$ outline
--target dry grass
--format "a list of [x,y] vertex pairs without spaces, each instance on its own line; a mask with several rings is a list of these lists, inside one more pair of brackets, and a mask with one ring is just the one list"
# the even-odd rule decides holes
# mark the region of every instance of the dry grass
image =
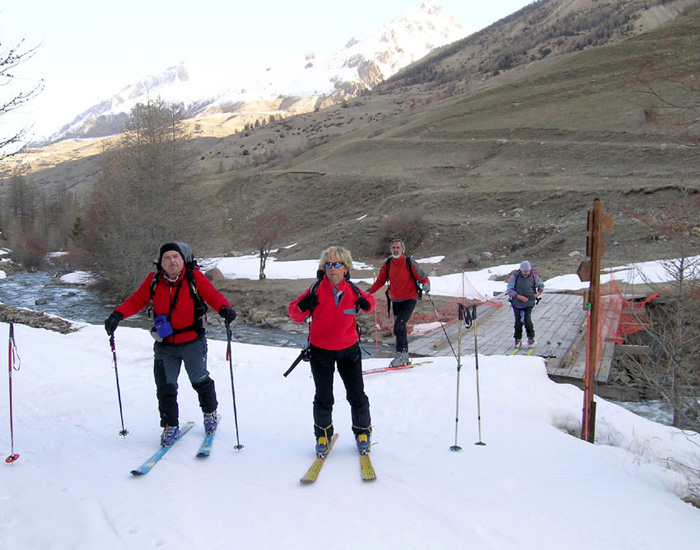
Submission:
[[[639,224],[624,217],[622,207],[655,204],[659,207],[682,186],[698,188],[700,165],[695,151],[669,142],[645,116],[642,88],[635,76],[641,63],[658,55],[692,67],[700,50],[699,26],[684,19],[612,45],[530,62],[492,78],[475,78],[444,86],[408,86],[391,91],[381,90],[349,101],[344,105],[298,115],[252,131],[221,137],[214,122],[198,121],[202,168],[208,172],[202,220],[211,227],[205,249],[224,252],[242,247],[234,231],[223,231],[242,193],[255,202],[280,209],[294,226],[287,239],[299,244],[284,256],[310,258],[331,243],[345,244],[359,258],[372,260],[375,237],[385,218],[407,208],[420,211],[429,229],[422,248],[410,253],[448,256],[440,268],[447,271],[491,263],[517,262],[526,257],[536,262],[543,277],[575,271],[585,245],[585,217],[597,196],[616,221],[604,262],[612,264],[670,255],[669,245],[652,240]],[[89,188],[93,159],[77,160],[80,152],[63,150],[56,155],[55,167],[30,174],[40,185],[65,180],[81,193]]]

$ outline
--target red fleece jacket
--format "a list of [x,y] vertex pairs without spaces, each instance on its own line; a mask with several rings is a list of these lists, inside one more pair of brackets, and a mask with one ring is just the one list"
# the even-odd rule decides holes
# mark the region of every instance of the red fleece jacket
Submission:
[[[338,306],[336,307],[333,292],[333,286],[325,275],[317,288],[318,305],[313,310],[310,328],[310,343],[317,347],[328,350],[339,350],[348,348],[358,342],[359,338],[356,327],[356,304],[358,296],[354,289],[344,279],[338,284],[338,288],[343,294]],[[309,311],[301,312],[298,307],[298,302],[310,293],[308,289],[290,304],[288,310],[290,318],[295,322],[303,322],[309,315]],[[368,293],[361,290],[362,296],[369,302],[370,307],[366,312],[372,311],[376,304],[374,297]]]
[[[194,301],[190,294],[190,289],[184,271],[176,281],[171,283],[161,274],[158,280],[153,297],[154,316],[169,314],[172,302],[177,294],[179,294],[174,308],[170,316],[170,322],[173,329],[180,329],[192,326],[194,319]],[[115,310],[127,318],[141,311],[151,300],[150,288],[155,272],[151,272],[144,280],[134,294],[127,299]],[[229,302],[198,269],[194,269],[193,273],[198,295],[218,313],[223,306],[229,306]],[[198,335],[194,330],[172,335],[163,340],[168,343],[185,343],[196,339]]]
[[[406,256],[402,255],[398,258],[392,258],[389,273],[389,296],[392,301],[399,301],[413,299],[417,299],[418,295],[414,280],[407,268]],[[368,292],[375,293],[387,282],[387,264],[385,260],[383,264],[377,279],[370,288]],[[416,264],[412,260],[411,264],[412,270],[416,280],[420,283],[430,283],[429,279]]]

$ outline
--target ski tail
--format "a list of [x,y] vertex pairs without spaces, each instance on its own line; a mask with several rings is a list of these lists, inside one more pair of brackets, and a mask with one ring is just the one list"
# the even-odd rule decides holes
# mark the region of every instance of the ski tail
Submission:
[[147,460],[139,467],[131,471],[131,474],[135,476],[139,476],[147,474],[163,457],[194,425],[194,422],[188,422],[182,426],[178,435],[171,445],[164,447],[160,447],[156,453]]
[[335,433],[332,438],[327,453],[322,457],[317,457],[314,461],[311,466],[306,473],[300,480],[301,483],[304,484],[314,483],[317,479],[325,462],[326,459],[330,453],[339,435],[338,433]]
[[363,481],[369,481],[376,480],[377,477],[370,458],[369,453],[360,453],[360,459],[361,477]]

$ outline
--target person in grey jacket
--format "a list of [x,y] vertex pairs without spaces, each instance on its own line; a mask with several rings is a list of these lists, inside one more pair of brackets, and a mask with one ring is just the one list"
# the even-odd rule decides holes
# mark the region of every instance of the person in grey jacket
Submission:
[[515,350],[522,346],[522,335],[524,326],[528,339],[528,347],[535,347],[535,331],[531,316],[534,307],[538,301],[544,289],[544,285],[529,261],[525,260],[520,265],[519,270],[512,275],[508,283],[506,293],[509,297],[513,310],[515,319],[514,328]]

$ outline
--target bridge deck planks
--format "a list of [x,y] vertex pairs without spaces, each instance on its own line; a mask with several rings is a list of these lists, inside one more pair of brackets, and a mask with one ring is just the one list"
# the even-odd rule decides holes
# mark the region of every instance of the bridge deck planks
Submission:
[[[549,375],[559,379],[582,380],[585,374],[586,346],[586,312],[581,295],[561,293],[545,292],[540,302],[533,310],[532,316],[536,334],[536,348],[534,354],[544,356]],[[456,322],[450,323],[428,334],[411,338],[409,346],[412,355],[423,356],[440,356],[451,355],[460,349],[462,355],[475,353],[475,329],[479,355],[505,355],[513,350],[513,335],[514,315],[511,307],[505,296],[493,299],[503,307],[481,306],[477,308],[477,319],[475,325],[468,329]],[[603,347],[601,366],[597,378],[599,383],[607,383],[615,343],[606,341]]]

